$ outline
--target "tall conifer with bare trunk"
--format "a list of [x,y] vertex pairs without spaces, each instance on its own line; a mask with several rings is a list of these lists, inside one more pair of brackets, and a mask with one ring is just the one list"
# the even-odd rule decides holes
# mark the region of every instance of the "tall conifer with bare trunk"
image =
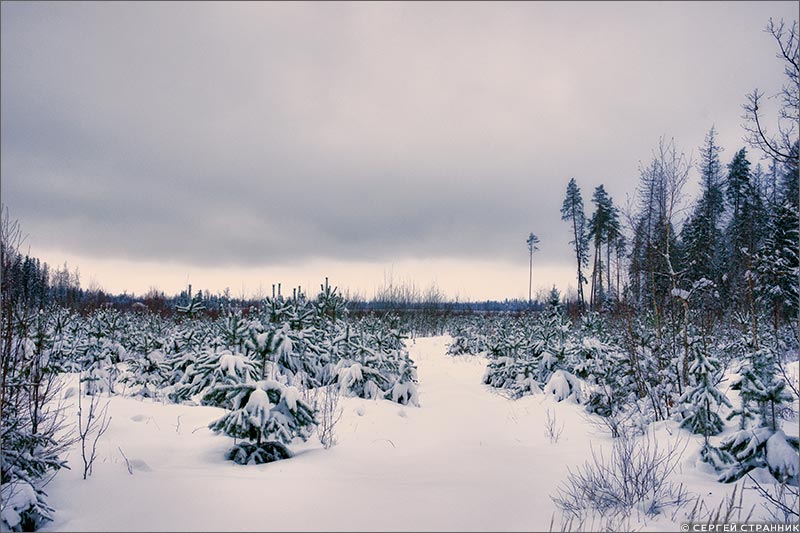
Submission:
[[530,233],[526,241],[528,247],[529,253],[530,262],[529,275],[529,306],[532,302],[532,257],[534,252],[538,250],[537,244],[540,242],[538,237],[534,233]]
[[583,267],[588,266],[588,247],[589,243],[585,216],[583,202],[580,190],[574,178],[570,180],[567,189],[566,197],[561,208],[562,220],[571,222],[572,226],[573,238],[570,242],[573,246],[576,256],[579,306],[583,309],[585,305],[585,300],[583,290],[583,284],[587,281],[583,273]]

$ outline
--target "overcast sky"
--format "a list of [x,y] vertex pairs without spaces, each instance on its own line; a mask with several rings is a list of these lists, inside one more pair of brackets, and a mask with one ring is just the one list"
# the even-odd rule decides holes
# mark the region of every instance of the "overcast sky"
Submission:
[[541,250],[534,256],[534,286],[575,286],[568,228],[558,213],[568,180],[576,177],[588,204],[593,188],[602,182],[618,204],[635,188],[640,160],[648,160],[661,135],[673,136],[679,147],[696,153],[708,128],[717,126],[726,162],[742,144],[741,105],[754,86],[777,93],[784,78],[773,39],[762,31],[769,18],[796,19],[797,2],[567,3],[67,3],[2,2],[2,200],[27,234],[30,252],[49,262],[80,267],[84,287],[91,281],[111,291],[145,292],[151,285],[175,293],[189,281],[196,287],[249,293],[273,283],[315,285],[327,274],[336,284],[369,294],[389,276],[426,286],[435,281],[450,296],[478,298],[526,297],[528,278],[527,233],[539,234]]

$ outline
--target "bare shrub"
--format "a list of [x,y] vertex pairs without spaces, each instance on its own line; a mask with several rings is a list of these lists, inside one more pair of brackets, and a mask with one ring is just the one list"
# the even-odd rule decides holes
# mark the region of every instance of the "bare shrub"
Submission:
[[638,411],[631,409],[617,410],[606,416],[587,414],[583,416],[585,420],[602,431],[607,432],[615,439],[620,438],[624,438],[629,439],[639,435],[644,435],[646,432],[642,425]]
[[313,404],[318,413],[318,423],[317,430],[319,438],[325,449],[328,449],[336,443],[335,434],[335,428],[342,415],[342,410],[339,406],[339,402],[341,395],[341,391],[339,386],[335,384],[320,388],[315,390],[314,400]]
[[564,424],[563,422],[558,426],[556,414],[551,410],[547,408],[546,415],[545,430],[544,434],[552,444],[556,444],[559,440],[564,428]]
[[738,523],[745,523],[750,521],[755,506],[751,507],[746,515],[744,515],[743,497],[744,491],[743,486],[736,485],[730,496],[722,500],[716,508],[710,508],[706,505],[705,500],[698,496],[693,507],[687,516],[687,521],[694,524],[706,524],[706,525],[737,522]]
[[647,434],[640,439],[624,435],[614,440],[610,459],[606,460],[602,452],[598,453],[592,448],[592,459],[574,471],[570,471],[567,479],[558,490],[558,495],[552,498],[556,505],[569,517],[579,520],[596,511],[603,517],[628,517],[635,509],[651,517],[671,506],[681,506],[688,502],[689,495],[682,484],[677,485],[669,480],[677,466],[686,447],[686,442],[682,443],[677,439],[670,442],[666,448],[661,448],[651,435]]
[[108,414],[109,400],[102,405],[99,395],[91,395],[89,404],[85,413],[83,395],[80,385],[83,379],[79,380],[77,423],[78,434],[81,444],[81,455],[83,462],[83,480],[91,475],[93,466],[97,453],[97,444],[100,438],[107,430],[112,419]]
[[762,505],[769,514],[771,521],[782,523],[796,523],[800,518],[800,487],[786,483],[774,484],[774,488],[771,490],[760,483],[748,473],[748,478],[754,483],[753,487],[762,498]]
[[554,529],[555,523],[555,516],[552,516],[548,532],[583,532],[590,531],[617,532],[621,531],[632,532],[639,530],[634,528],[630,516],[599,516],[595,513],[588,513],[583,513],[579,516],[570,515],[564,518],[559,525],[558,529]]
[[131,476],[132,475],[134,474],[133,470],[132,465],[120,446],[118,446],[118,449],[124,460],[126,465],[127,470]]

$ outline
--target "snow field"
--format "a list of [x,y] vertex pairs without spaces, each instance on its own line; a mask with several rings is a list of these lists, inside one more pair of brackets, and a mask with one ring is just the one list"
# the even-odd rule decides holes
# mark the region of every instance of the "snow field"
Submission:
[[[72,470],[60,472],[47,489],[56,519],[45,529],[59,531],[310,531],[379,531],[444,530],[475,531],[548,530],[556,509],[550,497],[569,472],[590,457],[591,449],[609,451],[611,438],[589,422],[582,406],[537,394],[512,401],[480,383],[487,364],[482,356],[445,356],[449,336],[407,340],[410,356],[418,365],[420,407],[404,406],[386,400],[340,399],[343,415],[336,428],[337,445],[325,451],[316,437],[291,447],[296,457],[270,464],[241,466],[223,459],[233,440],[210,432],[207,424],[225,413],[221,409],[119,397],[110,398],[111,427],[100,441],[93,476],[82,481],[79,447],[68,456]],[[717,483],[713,474],[699,471],[695,465],[702,438],[677,429],[677,423],[665,422],[653,425],[654,436],[663,447],[678,435],[690,439],[674,481],[683,483],[713,508],[734,486]],[[631,520],[635,528],[678,531],[680,516],[660,516],[648,521]],[[559,442],[551,443],[544,430],[548,409],[564,427]],[[746,490],[745,507],[757,503],[757,496]],[[130,475],[123,452],[134,471]],[[561,523],[556,514],[554,529]]]

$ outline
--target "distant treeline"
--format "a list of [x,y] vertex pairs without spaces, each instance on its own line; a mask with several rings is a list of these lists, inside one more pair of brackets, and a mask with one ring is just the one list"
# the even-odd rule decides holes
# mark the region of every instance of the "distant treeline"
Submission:
[[[244,309],[258,306],[263,298],[244,298],[231,295],[229,290],[214,293],[208,290],[192,291],[191,285],[178,294],[170,295],[153,287],[142,296],[131,293],[113,294],[97,288],[82,288],[79,269],[71,271],[66,263],[55,268],[35,257],[4,249],[4,289],[13,294],[13,301],[24,302],[34,309],[46,309],[54,306],[70,308],[79,312],[87,312],[103,307],[115,308],[121,311],[148,311],[164,315],[172,315],[180,305],[187,305],[192,297],[198,297],[209,314],[215,315],[227,308]],[[395,312],[432,312],[448,314],[461,314],[477,312],[499,312],[520,313],[541,310],[544,304],[538,298],[530,302],[521,299],[489,300],[472,302],[449,300],[434,287],[422,293],[415,290],[412,284],[397,286],[393,285],[380,290],[370,300],[359,295],[348,301],[348,309],[355,314]],[[316,295],[298,286],[291,290],[291,297],[297,297],[301,293],[307,297]],[[7,209],[4,214],[6,227],[15,226],[16,222],[9,220]],[[273,293],[289,297],[278,285],[273,289]]]

